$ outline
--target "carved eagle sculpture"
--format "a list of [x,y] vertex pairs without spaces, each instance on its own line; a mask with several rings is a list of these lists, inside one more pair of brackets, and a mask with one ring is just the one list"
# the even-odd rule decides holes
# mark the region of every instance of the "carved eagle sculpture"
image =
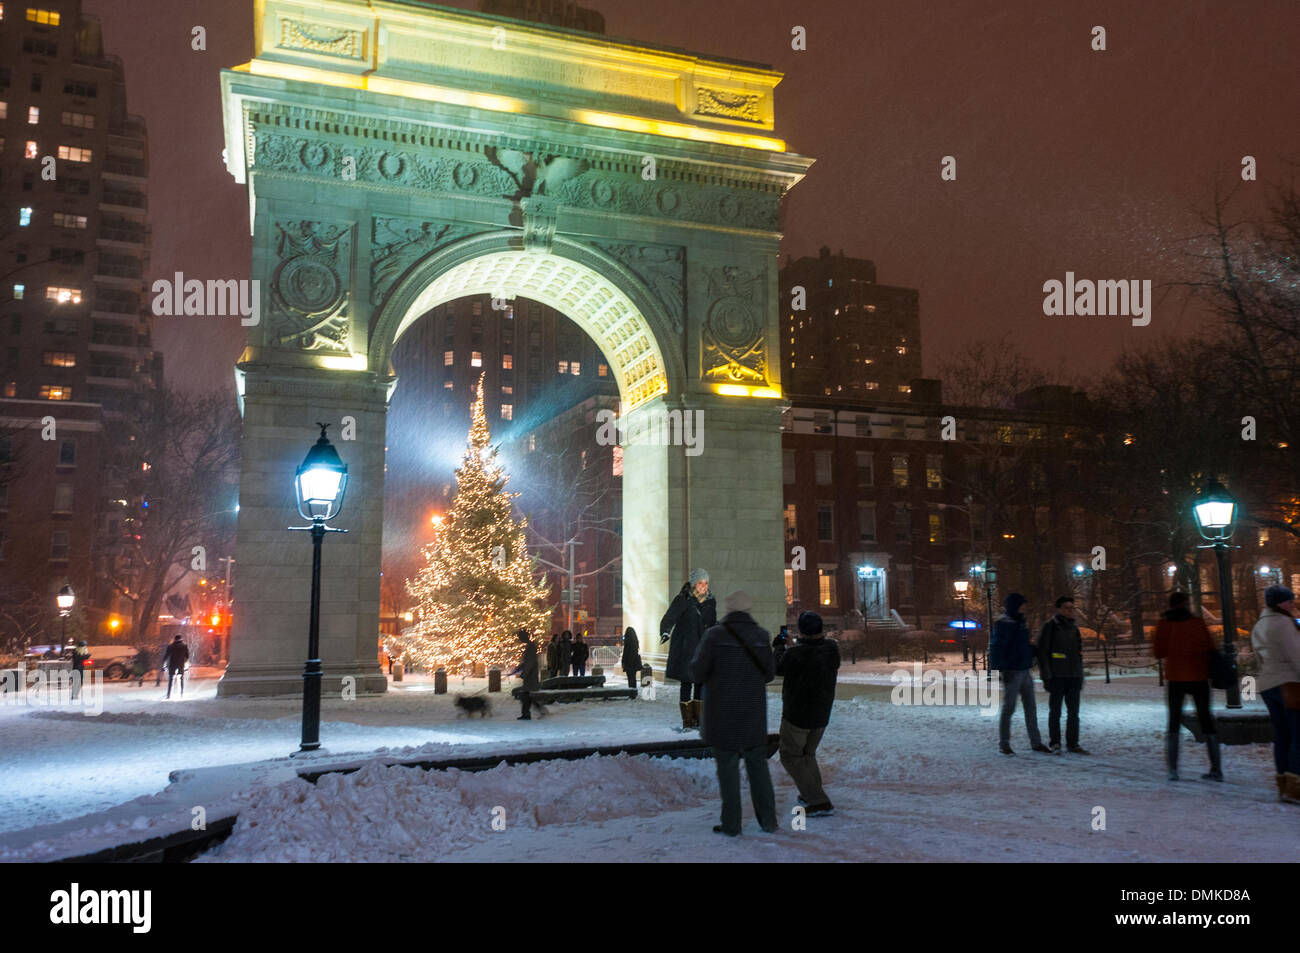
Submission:
[[552,155],[537,157],[532,153],[489,147],[485,151],[485,156],[490,162],[510,175],[518,188],[514,194],[505,197],[514,201],[533,196],[553,193],[558,186],[587,170],[587,162],[583,160]]

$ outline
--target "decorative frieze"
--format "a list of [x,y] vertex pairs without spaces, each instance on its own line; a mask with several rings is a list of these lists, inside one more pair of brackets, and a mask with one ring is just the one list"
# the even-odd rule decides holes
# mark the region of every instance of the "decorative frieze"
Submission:
[[271,304],[268,320],[268,333],[275,344],[309,350],[348,351],[350,276],[352,254],[352,225],[308,221],[276,221],[275,226],[277,266],[271,280]]
[[706,270],[710,306],[701,330],[702,348],[702,378],[706,380],[733,383],[767,383],[766,350],[762,319],[764,300],[762,275],[740,266],[722,266]]
[[711,116],[759,124],[763,123],[761,108],[762,97],[758,94],[716,89],[705,87],[697,87],[697,101],[695,111],[696,115]]
[[429,222],[393,217],[377,217],[373,220],[371,241],[370,299],[373,304],[379,304],[385,299],[400,277],[420,260],[437,249],[475,233],[476,226],[438,222]]
[[595,245],[616,259],[630,270],[650,288],[661,303],[671,322],[673,331],[680,336],[683,330],[686,255],[683,246],[666,246],[642,243],[599,243]]

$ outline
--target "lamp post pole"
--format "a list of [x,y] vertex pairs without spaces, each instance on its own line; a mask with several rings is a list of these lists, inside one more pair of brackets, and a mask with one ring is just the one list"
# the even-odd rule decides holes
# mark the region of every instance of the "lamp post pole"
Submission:
[[1223,628],[1223,652],[1231,674],[1225,696],[1225,704],[1227,709],[1241,709],[1242,705],[1237,667],[1235,639],[1235,610],[1228,551],[1224,541],[1217,541],[1214,546],[1218,569]]
[[311,526],[293,527],[289,530],[310,530],[313,548],[310,604],[308,657],[304,667],[301,753],[319,749],[321,683],[323,677],[319,646],[321,547],[326,532],[348,532],[343,529],[327,527],[325,522],[339,512],[347,483],[347,469],[326,436],[327,424],[319,424],[322,434],[297,470],[296,481],[299,514],[312,520]]
[[986,593],[988,628],[986,629],[985,664],[986,680],[991,681],[990,657],[991,639],[994,619],[993,614],[993,602],[996,589],[996,572],[989,559],[986,558],[984,576]]

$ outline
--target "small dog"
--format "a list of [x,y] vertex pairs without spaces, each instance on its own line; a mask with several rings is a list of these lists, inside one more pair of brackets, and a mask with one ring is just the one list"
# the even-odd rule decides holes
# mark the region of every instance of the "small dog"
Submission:
[[475,713],[479,714],[482,719],[490,716],[490,702],[486,697],[457,695],[454,703],[467,717]]

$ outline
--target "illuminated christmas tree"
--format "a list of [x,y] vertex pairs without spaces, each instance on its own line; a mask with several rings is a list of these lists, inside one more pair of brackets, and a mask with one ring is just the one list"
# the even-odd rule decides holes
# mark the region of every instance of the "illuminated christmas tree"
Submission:
[[516,521],[512,514],[514,494],[505,491],[507,476],[497,462],[484,410],[482,377],[479,380],[466,452],[457,473],[458,493],[436,539],[424,547],[425,567],[405,585],[417,604],[417,621],[403,631],[399,641],[417,664],[430,668],[476,662],[514,667],[523,652],[515,633],[520,627],[536,634],[548,626],[552,610],[545,605],[547,587],[538,581],[525,543],[526,518]]

